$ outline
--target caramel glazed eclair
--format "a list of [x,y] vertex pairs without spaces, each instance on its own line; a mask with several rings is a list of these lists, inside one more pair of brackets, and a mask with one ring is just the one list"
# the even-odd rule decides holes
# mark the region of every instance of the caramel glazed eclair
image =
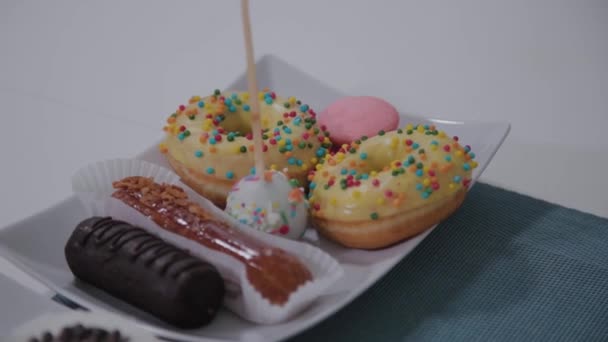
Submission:
[[282,249],[273,247],[233,228],[225,222],[221,221],[194,202],[189,201],[187,195],[183,189],[174,185],[156,183],[151,179],[143,177],[129,177],[114,183],[115,191],[112,196],[122,201],[151,219],[158,224],[161,228],[196,242],[205,247],[228,255],[245,265],[247,278],[253,287],[266,299],[272,304],[280,305],[288,301],[290,295],[295,292],[298,288],[313,279],[312,273],[298,258]]

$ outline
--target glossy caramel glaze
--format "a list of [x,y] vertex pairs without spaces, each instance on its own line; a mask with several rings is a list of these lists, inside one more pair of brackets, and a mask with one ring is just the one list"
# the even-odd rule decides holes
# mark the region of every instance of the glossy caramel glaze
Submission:
[[286,302],[291,294],[304,284],[312,279],[312,273],[296,257],[281,249],[272,247],[240,232],[214,217],[197,204],[188,200],[187,195],[181,188],[171,185],[154,183],[152,179],[141,177],[129,177],[113,183],[116,190],[112,196],[122,201],[150,218],[162,228],[192,240],[208,248],[230,255],[245,265],[248,279],[256,290],[273,304],[282,304]]

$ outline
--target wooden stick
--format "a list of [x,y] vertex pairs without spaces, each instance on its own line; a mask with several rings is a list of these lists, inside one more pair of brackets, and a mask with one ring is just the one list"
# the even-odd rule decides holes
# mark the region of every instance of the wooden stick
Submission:
[[251,26],[249,14],[249,0],[241,0],[242,17],[246,56],[247,62],[247,70],[248,88],[251,111],[251,121],[254,145],[254,156],[256,175],[263,176],[265,169],[263,151],[263,144],[261,122],[256,75],[256,68],[254,60],[254,55],[252,39]]

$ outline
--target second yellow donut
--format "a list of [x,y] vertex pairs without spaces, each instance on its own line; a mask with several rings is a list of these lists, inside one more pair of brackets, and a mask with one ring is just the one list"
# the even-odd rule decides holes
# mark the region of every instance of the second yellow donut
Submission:
[[346,246],[366,249],[384,247],[416,234],[445,218],[455,210],[463,200],[472,177],[472,171],[477,165],[470,147],[461,145],[457,137],[451,137],[429,125],[408,125],[402,129],[386,133],[382,132],[371,138],[363,138],[343,147],[337,154],[327,156],[311,175],[311,212],[313,220],[322,234]]

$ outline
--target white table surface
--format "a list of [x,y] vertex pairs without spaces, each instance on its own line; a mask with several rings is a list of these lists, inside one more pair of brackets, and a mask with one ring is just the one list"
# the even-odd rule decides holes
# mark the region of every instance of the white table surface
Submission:
[[[523,0],[403,1],[253,0],[252,9],[256,55],[272,53],[329,84],[353,95],[374,95],[383,97],[405,112],[456,120],[499,120],[512,122],[512,132],[481,180],[586,212],[608,217],[608,141],[604,136],[608,122],[608,0]],[[244,68],[239,1],[165,0],[44,1],[2,0],[0,4],[0,153],[3,161],[0,176],[0,228],[33,214],[70,195],[69,177],[77,168],[89,162],[108,158],[133,156],[161,136],[161,127],[167,115],[192,94],[206,94],[231,82]],[[38,292],[44,288],[0,259],[0,271]]]

